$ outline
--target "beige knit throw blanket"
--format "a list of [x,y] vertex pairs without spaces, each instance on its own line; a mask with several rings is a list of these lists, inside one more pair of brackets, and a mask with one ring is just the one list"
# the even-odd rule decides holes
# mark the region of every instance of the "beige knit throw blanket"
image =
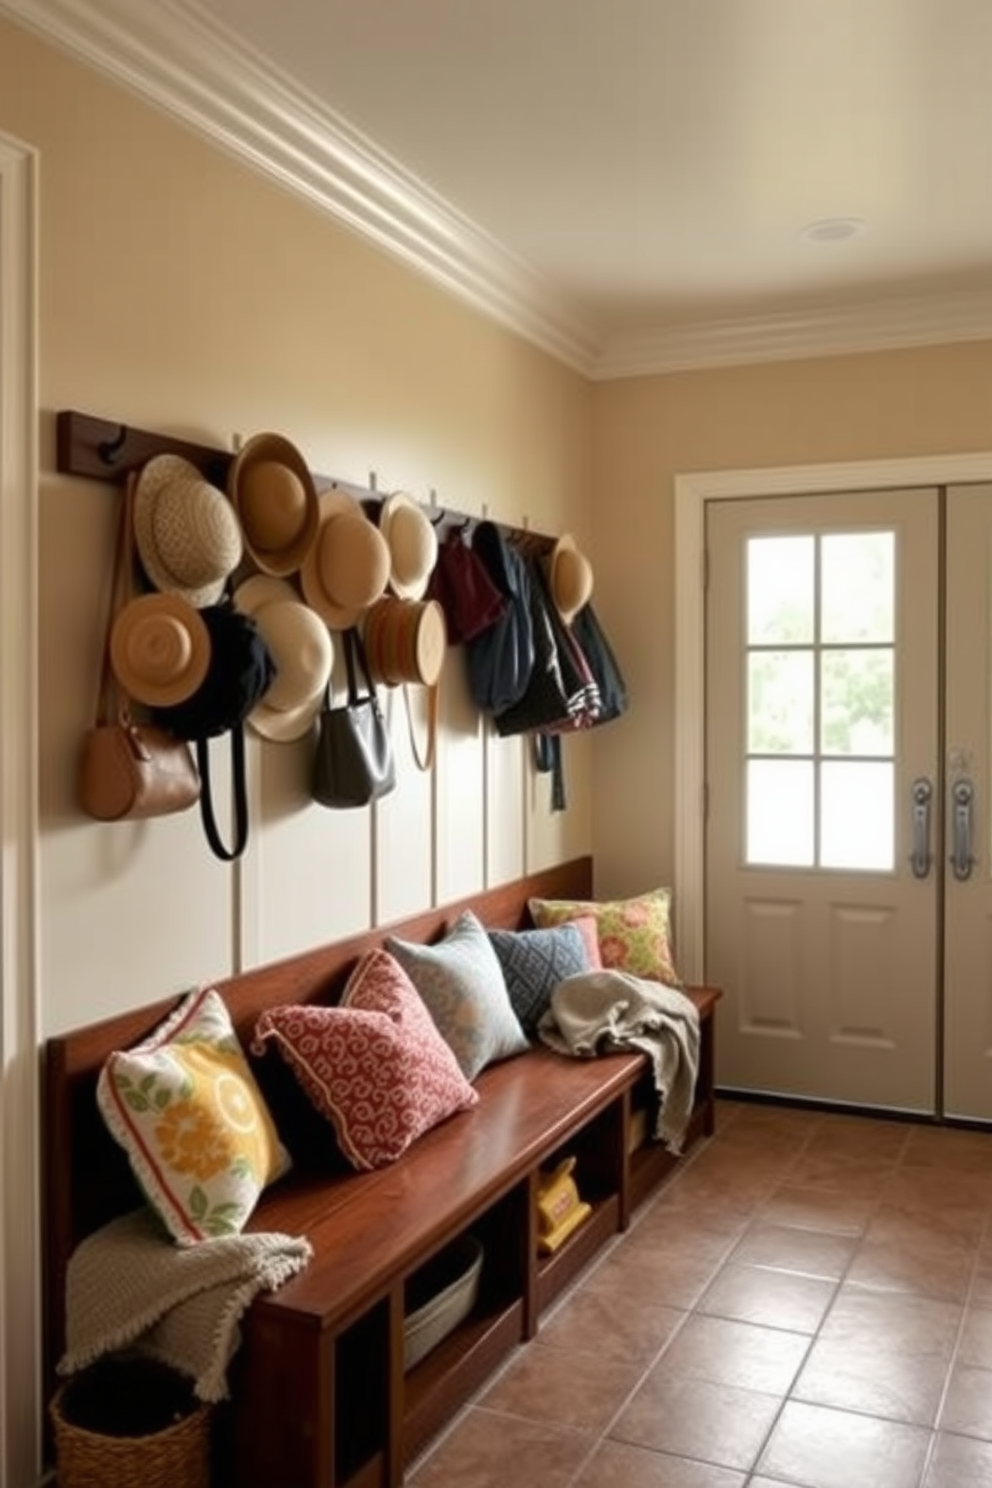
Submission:
[[313,1253],[309,1241],[277,1233],[248,1233],[214,1239],[190,1246],[177,1246],[167,1235],[148,1206],[116,1219],[81,1242],[69,1260],[66,1290],[67,1350],[57,1366],[61,1375],[73,1374],[107,1353],[134,1347],[191,1377],[198,1398],[213,1402],[227,1397],[227,1367],[240,1342],[239,1320],[258,1292],[273,1290],[305,1267]]
[[582,1057],[629,1048],[638,1048],[650,1057],[659,1105],[654,1135],[674,1153],[680,1153],[692,1110],[699,1055],[699,1017],[694,1002],[678,989],[616,970],[605,970],[566,977],[553,991],[549,1007],[538,1024],[539,1039],[560,1052]]

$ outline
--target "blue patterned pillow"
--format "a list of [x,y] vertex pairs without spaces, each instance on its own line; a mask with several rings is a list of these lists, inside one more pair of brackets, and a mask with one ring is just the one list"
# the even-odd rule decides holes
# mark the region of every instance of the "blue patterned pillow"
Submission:
[[586,942],[580,929],[573,921],[551,928],[518,931],[490,930],[488,934],[501,966],[512,1006],[524,1030],[533,1036],[542,1014],[548,1009],[553,990],[565,977],[591,971]]
[[470,910],[459,916],[443,941],[430,946],[387,937],[386,949],[398,960],[426,1004],[437,1027],[453,1051],[466,1079],[473,1080],[487,1064],[526,1051],[530,1045],[511,1005],[498,958],[480,921]]

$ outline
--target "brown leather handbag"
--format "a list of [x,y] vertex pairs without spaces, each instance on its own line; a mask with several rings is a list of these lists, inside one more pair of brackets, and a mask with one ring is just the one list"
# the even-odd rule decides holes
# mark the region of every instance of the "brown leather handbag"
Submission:
[[131,536],[133,477],[129,478],[121,497],[117,540],[94,726],[84,732],[78,761],[77,800],[85,814],[100,821],[152,818],[184,810],[196,803],[200,795],[200,778],[188,744],[157,725],[133,719],[130,700],[113,673],[109,642],[115,617],[128,598],[133,560]]

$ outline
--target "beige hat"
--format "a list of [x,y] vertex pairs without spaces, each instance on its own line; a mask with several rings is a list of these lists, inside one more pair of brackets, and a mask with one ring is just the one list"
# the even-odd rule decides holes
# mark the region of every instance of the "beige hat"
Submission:
[[412,601],[385,596],[373,604],[366,617],[363,636],[366,655],[374,679],[391,686],[406,683],[421,683],[432,686],[439,681],[445,660],[447,640],[444,612],[436,600]]
[[241,528],[235,510],[223,492],[206,481],[198,468],[178,455],[164,454],[152,457],[139,472],[134,493],[134,535],[142,565],[152,586],[163,592],[177,594],[198,609],[220,600],[227,580],[241,560],[243,548]]
[[556,542],[549,560],[549,579],[552,599],[563,621],[568,625],[577,613],[590,601],[593,590],[593,571],[589,560],[578,548],[570,534],[565,533]]
[[380,510],[378,525],[389,547],[391,564],[389,587],[398,598],[420,600],[426,592],[439,553],[436,531],[425,511],[411,496],[404,492],[396,492],[386,498]]
[[332,630],[344,630],[356,624],[363,614],[385,591],[390,575],[390,551],[379,529],[367,518],[358,502],[344,492],[332,490],[321,494],[319,501],[319,524],[317,536],[302,566],[300,575],[304,597]]
[[207,626],[196,608],[179,596],[169,593],[143,595],[128,602],[116,616],[111,629],[110,647],[111,667],[120,685],[129,696],[146,705],[168,707],[185,701],[197,691],[206,677],[211,654],[211,643]]
[[308,734],[320,709],[333,664],[333,642],[324,621],[307,606],[288,582],[259,574],[241,584],[233,595],[235,607],[254,618],[276,666],[276,676],[261,700],[248,715],[246,722],[260,735],[275,742],[291,742]]
[[299,569],[313,544],[318,529],[318,500],[313,478],[302,455],[290,441],[275,433],[261,433],[249,439],[233,460],[228,474],[228,491],[243,528],[245,545],[254,562],[264,573],[285,577]]

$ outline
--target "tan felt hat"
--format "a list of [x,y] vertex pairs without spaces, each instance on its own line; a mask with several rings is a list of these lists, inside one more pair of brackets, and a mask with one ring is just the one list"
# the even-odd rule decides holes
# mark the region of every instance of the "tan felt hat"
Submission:
[[128,602],[117,615],[111,629],[110,647],[111,667],[120,685],[129,696],[146,705],[166,707],[185,701],[196,692],[206,677],[211,654],[211,643],[207,626],[196,608],[179,596],[168,592],[140,596]]
[[367,613],[363,634],[365,651],[373,678],[386,684],[421,683],[431,686],[438,682],[444,665],[447,641],[444,613],[438,601],[410,601],[384,595]]
[[334,644],[324,621],[302,601],[290,583],[260,574],[249,579],[234,592],[235,607],[253,616],[276,666],[276,676],[264,696],[247,717],[247,723],[262,737],[277,742],[289,742],[304,737],[310,730],[320,709],[333,664]]
[[379,513],[378,525],[389,547],[391,564],[389,587],[398,598],[418,600],[425,595],[438,555],[437,533],[428,516],[414,498],[404,492],[396,492],[385,498]]
[[563,621],[568,625],[577,613],[590,601],[593,590],[593,573],[590,561],[579,549],[571,535],[566,533],[559,538],[552,551],[549,562],[549,579],[552,599]]
[[261,433],[248,440],[233,460],[228,474],[228,490],[242,526],[246,548],[257,566],[264,572],[276,576],[286,576],[299,570],[315,539],[318,526],[318,498],[312,475],[299,450],[287,439],[275,433]]
[[134,499],[134,537],[143,568],[152,585],[164,593],[175,593],[198,609],[215,603],[221,598],[227,579],[241,561],[243,546],[241,528],[233,507],[224,492],[210,484],[196,467],[178,455],[164,454],[152,457],[141,470],[136,481]]
[[343,630],[355,625],[364,613],[385,591],[390,576],[390,552],[382,533],[365,515],[359,503],[346,493],[332,490],[321,494],[319,501],[319,524],[317,536],[301,568],[300,575],[304,598],[332,630]]

